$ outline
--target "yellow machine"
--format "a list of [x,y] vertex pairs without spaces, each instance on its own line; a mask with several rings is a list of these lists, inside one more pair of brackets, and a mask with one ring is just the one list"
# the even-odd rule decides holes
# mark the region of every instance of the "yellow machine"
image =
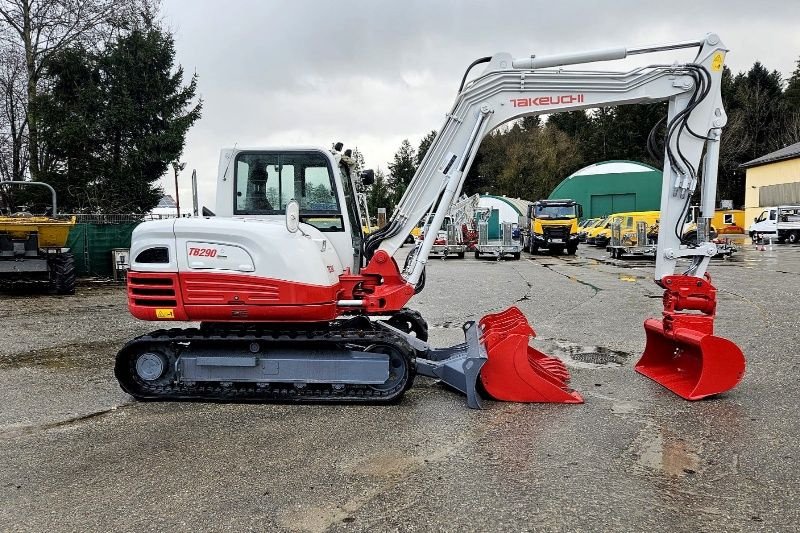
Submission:
[[559,254],[566,250],[569,255],[575,255],[579,241],[579,231],[578,222],[582,215],[582,206],[573,200],[542,200],[535,202],[528,207],[527,220],[527,227],[528,231],[525,237],[525,247],[529,253],[535,253],[541,248],[545,248],[554,253]]
[[607,245],[611,237],[612,225],[616,222],[620,223],[622,245],[636,245],[638,240],[637,235],[637,226],[639,222],[645,222],[648,228],[657,226],[659,219],[660,211],[642,211],[640,212],[629,212],[613,214],[609,217],[610,220],[608,228],[599,234],[595,239],[595,243],[599,246],[603,246]]
[[76,224],[76,217],[58,218],[55,192],[49,185],[38,182],[23,182],[5,181],[2,185],[30,185],[43,186],[49,189],[52,195],[52,216],[35,216],[26,212],[11,213],[7,216],[0,216],[0,287],[20,282],[45,282],[49,284],[50,292],[57,294],[74,294],[76,278],[73,254],[65,247],[70,229]]
[[[709,235],[713,238],[723,234],[741,234],[745,233],[745,214],[744,210],[730,209],[716,209],[713,216],[710,221]],[[683,229],[683,239],[694,242],[697,238],[697,226],[696,222],[699,214],[699,206],[692,206],[687,215],[686,222]]]

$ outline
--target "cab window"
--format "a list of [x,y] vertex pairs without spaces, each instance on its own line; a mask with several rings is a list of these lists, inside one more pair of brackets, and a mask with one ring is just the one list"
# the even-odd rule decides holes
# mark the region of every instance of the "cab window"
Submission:
[[241,152],[236,156],[234,168],[235,206],[234,215],[284,215],[286,204],[293,199],[299,203],[301,220],[315,226],[324,231],[343,231],[343,223],[332,171],[326,157],[317,151],[287,153],[275,152]]

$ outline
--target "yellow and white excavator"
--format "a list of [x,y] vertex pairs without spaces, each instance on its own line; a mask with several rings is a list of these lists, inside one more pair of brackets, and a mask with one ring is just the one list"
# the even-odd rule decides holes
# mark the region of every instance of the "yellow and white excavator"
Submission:
[[[223,150],[219,166],[216,217],[143,222],[133,233],[128,289],[129,310],[140,319],[166,322],[200,321],[200,328],[162,329],[130,341],[118,354],[115,371],[123,389],[139,399],[273,400],[387,402],[399,399],[417,374],[435,377],[466,394],[470,407],[479,407],[478,385],[495,400],[582,403],[581,394],[569,388],[567,370],[562,362],[528,346],[534,330],[516,307],[464,325],[465,343],[438,350],[427,344],[427,325],[420,315],[405,306],[425,286],[425,265],[445,217],[460,192],[482,139],[495,128],[521,117],[615,105],[668,101],[660,232],[654,280],[665,290],[663,318],[646,320],[647,348],[636,369],[685,398],[696,399],[729,390],[738,383],[744,370],[744,356],[735,344],[712,334],[716,297],[706,270],[717,249],[707,236],[707,222],[714,212],[720,135],[726,120],[719,91],[726,48],[717,35],[709,34],[697,41],[630,49],[620,48],[551,56],[514,58],[505,52],[478,59],[466,71],[454,103],[388,224],[364,237],[356,194],[356,177],[337,152],[315,147],[279,147]],[[563,68],[572,65],[622,59],[629,55],[688,48],[698,49],[693,62],[658,63],[622,72]],[[694,191],[700,186],[702,198],[697,242],[684,241],[680,232]],[[431,216],[430,229],[400,264],[395,257],[416,223]],[[470,70],[484,64],[484,71],[467,82]],[[674,273],[681,259],[690,260],[679,275]]]

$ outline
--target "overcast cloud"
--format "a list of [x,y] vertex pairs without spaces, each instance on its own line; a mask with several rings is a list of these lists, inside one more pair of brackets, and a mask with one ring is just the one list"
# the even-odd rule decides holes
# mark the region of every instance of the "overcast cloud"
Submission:
[[[186,206],[190,205],[190,169],[198,169],[201,204],[214,208],[217,160],[220,148],[307,144],[329,147],[337,139],[364,152],[369,167],[384,169],[404,137],[416,145],[424,134],[441,126],[465,68],[473,59],[505,50],[515,56],[541,55],[616,46],[624,47],[698,39],[708,32],[718,33],[730,50],[726,63],[735,72],[748,69],[756,59],[789,78],[800,55],[800,0],[766,1],[641,0],[571,1],[402,1],[204,0],[164,0],[165,23],[175,32],[177,58],[188,74],[197,72],[199,92],[204,102],[203,118],[190,130],[183,158],[188,167],[182,176],[181,196]],[[603,64],[602,68],[624,68],[652,62],[691,59],[692,53],[685,50]],[[173,180],[164,178],[165,192],[174,193]]]

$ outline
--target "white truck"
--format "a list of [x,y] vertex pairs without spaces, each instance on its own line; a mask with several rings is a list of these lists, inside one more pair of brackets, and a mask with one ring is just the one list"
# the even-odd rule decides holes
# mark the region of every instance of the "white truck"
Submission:
[[749,235],[754,243],[764,240],[774,240],[781,243],[789,243],[794,244],[800,242],[800,205],[785,205],[783,206],[771,207],[765,208],[759,216],[755,218],[748,230]]

